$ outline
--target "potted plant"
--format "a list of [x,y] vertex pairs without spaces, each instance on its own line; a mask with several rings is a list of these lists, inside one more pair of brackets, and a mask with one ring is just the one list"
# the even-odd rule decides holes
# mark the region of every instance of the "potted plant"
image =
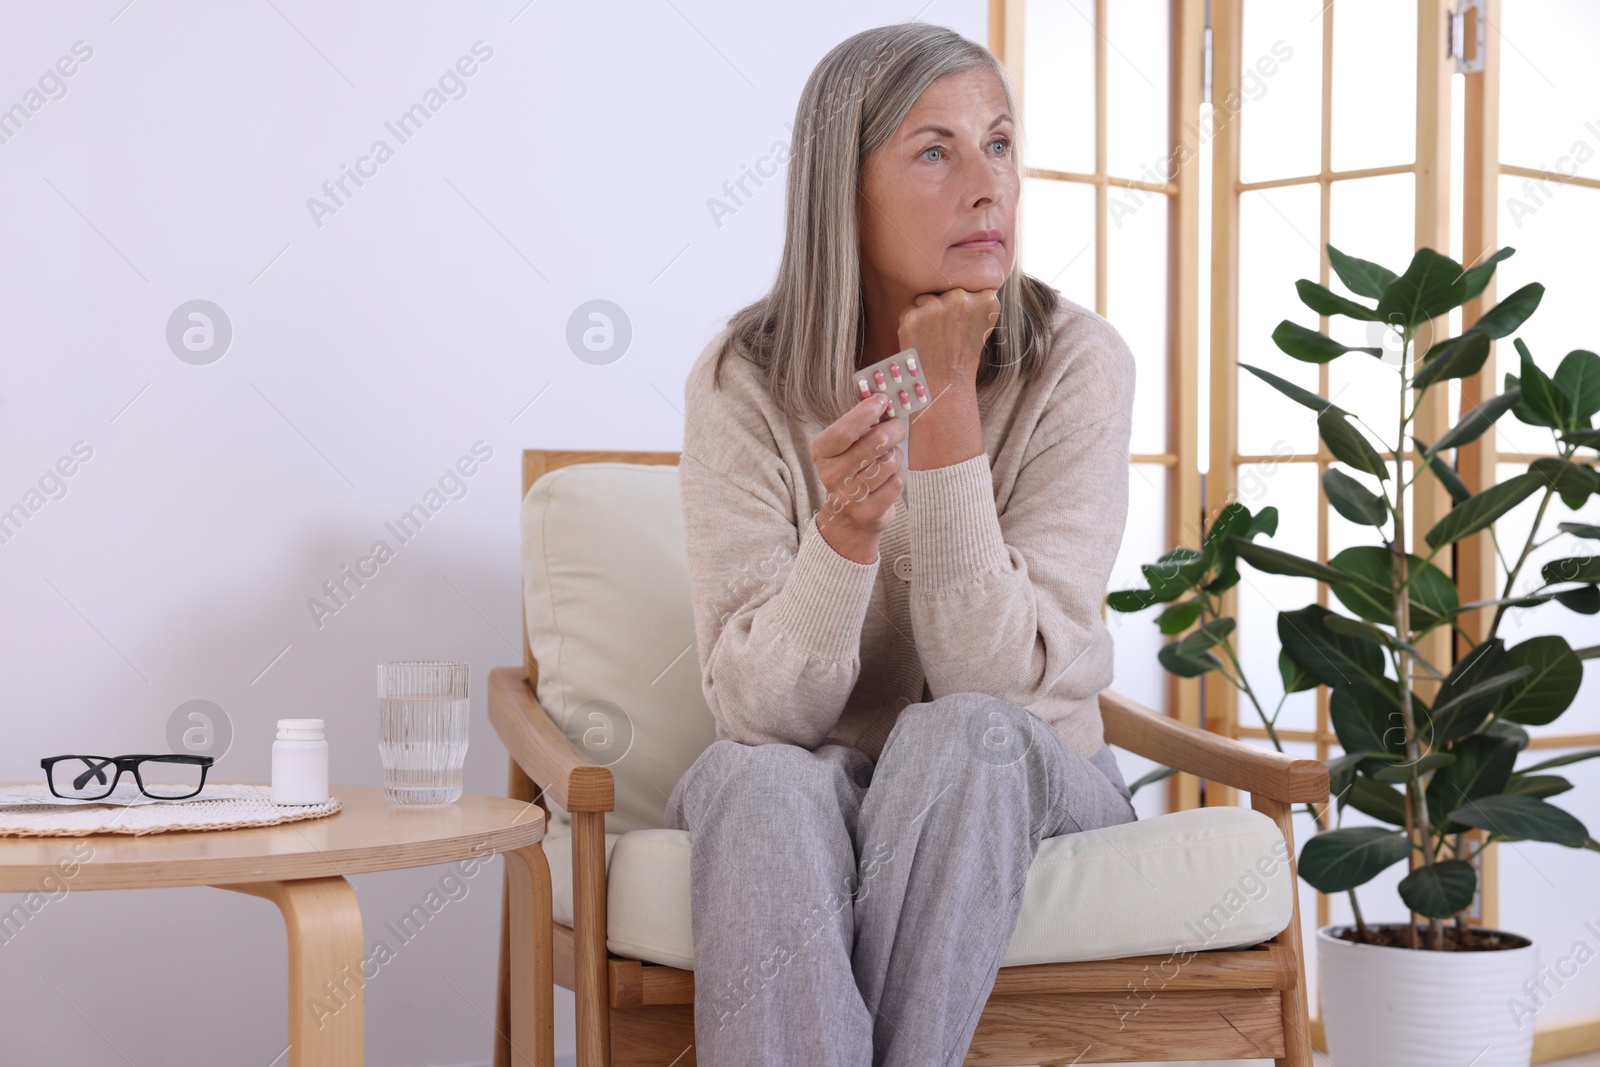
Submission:
[[[1600,409],[1600,355],[1574,350],[1548,375],[1519,338],[1520,374],[1507,374],[1503,392],[1468,410],[1436,441],[1418,439],[1414,421],[1429,392],[1481,370],[1493,340],[1508,337],[1534,312],[1544,292],[1536,282],[1511,293],[1459,336],[1434,341],[1414,360],[1413,343],[1433,322],[1481,294],[1509,247],[1468,269],[1429,247],[1418,251],[1402,275],[1327,246],[1328,261],[1354,300],[1304,278],[1295,284],[1301,300],[1315,312],[1364,322],[1372,340],[1391,330],[1398,343],[1399,424],[1381,433],[1326,399],[1260,367],[1240,364],[1292,401],[1315,411],[1320,439],[1334,459],[1321,482],[1329,504],[1348,521],[1372,529],[1376,543],[1346,548],[1323,564],[1259,542],[1277,532],[1277,510],[1231,502],[1210,518],[1198,549],[1177,548],[1141,568],[1149,587],[1112,592],[1107,604],[1122,613],[1164,605],[1155,622],[1172,639],[1158,653],[1166,670],[1188,678],[1219,671],[1255,708],[1273,745],[1282,750],[1275,726],[1283,700],[1268,714],[1233,647],[1234,619],[1222,613],[1221,595],[1240,581],[1239,562],[1269,573],[1324,581],[1344,612],[1312,604],[1277,616],[1283,694],[1329,686],[1329,715],[1343,753],[1329,762],[1333,812],[1310,810],[1318,828],[1299,855],[1299,875],[1323,893],[1347,893],[1355,922],[1317,930],[1321,1011],[1329,1053],[1337,1065],[1529,1064],[1538,1001],[1536,944],[1515,933],[1469,926],[1466,915],[1478,887],[1477,853],[1494,841],[1539,841],[1600,851],[1584,824],[1548,799],[1572,787],[1555,768],[1600,755],[1600,748],[1518,765],[1532,726],[1553,723],[1570,705],[1599,646],[1575,650],[1559,635],[1509,642],[1499,632],[1508,609],[1547,604],[1591,616],[1600,611],[1600,526],[1566,521],[1547,539],[1539,537],[1555,502],[1575,511],[1600,490],[1592,416]],[[1553,434],[1555,455],[1534,459],[1525,472],[1473,494],[1447,459],[1507,414]],[[1449,572],[1453,544],[1480,531],[1493,539],[1497,519],[1534,496],[1538,510],[1520,549],[1494,542],[1508,574],[1498,598],[1463,603]],[[1286,356],[1312,363],[1385,356],[1385,346],[1352,347],[1286,319],[1271,335]],[[1409,868],[1397,892],[1417,922],[1367,923],[1355,889],[1402,860]],[[1436,478],[1454,503],[1441,519],[1411,538],[1406,488]],[[1571,538],[1571,551],[1525,574],[1530,554],[1555,538]],[[1479,641],[1461,624],[1471,612],[1486,612]],[[1349,807],[1373,821],[1342,826]]]

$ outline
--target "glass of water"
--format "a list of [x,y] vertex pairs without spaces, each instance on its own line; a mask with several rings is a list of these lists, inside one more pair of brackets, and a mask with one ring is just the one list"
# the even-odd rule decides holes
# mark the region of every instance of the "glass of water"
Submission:
[[377,665],[380,734],[379,747],[386,798],[394,804],[411,806],[438,806],[456,802],[463,790],[463,770],[468,741],[468,663],[456,661],[396,661]]

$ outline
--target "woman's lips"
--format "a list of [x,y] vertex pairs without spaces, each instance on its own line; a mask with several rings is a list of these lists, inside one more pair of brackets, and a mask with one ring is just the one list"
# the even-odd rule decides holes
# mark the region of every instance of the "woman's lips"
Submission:
[[952,248],[971,250],[986,250],[998,248],[1002,245],[1001,234],[998,230],[984,230],[975,232],[962,241],[954,244]]

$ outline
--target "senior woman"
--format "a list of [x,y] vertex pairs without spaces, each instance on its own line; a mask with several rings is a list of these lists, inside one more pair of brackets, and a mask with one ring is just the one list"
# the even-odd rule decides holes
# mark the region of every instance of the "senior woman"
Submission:
[[[1129,791],[1104,740],[1096,695],[1112,678],[1112,643],[1098,611],[1125,522],[1134,359],[1110,323],[1016,268],[1019,116],[1005,70],[987,50],[946,28],[913,23],[867,30],[837,45],[812,72],[800,99],[789,166],[786,240],[774,288],[738,313],[697,359],[686,385],[681,494],[702,681],[718,737],[674,785],[666,825],[690,832],[697,1061],[705,1066],[913,1067],[960,1065],[1017,923],[1026,876],[1043,838],[1134,821]],[[935,400],[907,420],[883,415],[877,398],[856,401],[853,370],[914,347]]]

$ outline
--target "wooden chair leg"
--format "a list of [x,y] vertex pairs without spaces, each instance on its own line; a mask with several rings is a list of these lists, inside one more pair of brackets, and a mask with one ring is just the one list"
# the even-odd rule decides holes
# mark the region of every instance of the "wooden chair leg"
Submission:
[[546,857],[540,844],[505,853],[511,941],[509,967],[509,1026],[504,1032],[511,1051],[511,1067],[553,1067],[553,936],[551,916],[551,885]]
[[[500,930],[496,1018],[493,1057],[493,1067],[512,1067],[510,1044],[511,1024],[510,993],[511,931],[510,913],[512,894],[511,872],[509,859],[504,870]],[[512,799],[532,802],[541,790],[512,758],[510,762],[507,796]]]
[[574,974],[577,1039],[577,1067],[611,1067],[611,1054],[607,946],[607,894],[604,814],[599,812],[573,812],[574,946]]
[[1302,945],[1296,851],[1292,822],[1292,809],[1288,803],[1252,793],[1252,807],[1272,818],[1278,826],[1287,845],[1292,900],[1291,919],[1288,927],[1271,940],[1289,948],[1296,962],[1298,979],[1292,988],[1281,991],[1282,1012],[1284,1020],[1285,1056],[1274,1060],[1276,1067],[1314,1067],[1305,973],[1307,964]]

